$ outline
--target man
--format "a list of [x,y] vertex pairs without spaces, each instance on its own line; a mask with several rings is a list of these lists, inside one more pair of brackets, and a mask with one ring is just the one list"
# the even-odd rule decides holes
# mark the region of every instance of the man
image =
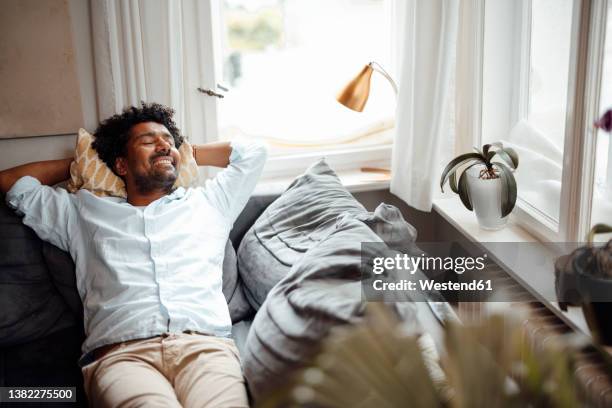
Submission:
[[178,149],[183,140],[172,118],[173,111],[158,104],[143,104],[139,108],[131,107],[101,123],[96,132],[94,147],[101,158],[126,184],[127,200],[112,197],[100,198],[82,190],[75,194],[49,187],[69,177],[70,159],[31,163],[0,172],[0,191],[5,192],[8,205],[24,214],[23,221],[43,239],[70,253],[76,264],[77,287],[83,303],[86,338],[81,361],[86,391],[91,406],[188,406],[249,406],[237,350],[230,336],[231,320],[222,289],[222,265],[225,244],[234,221],[246,203],[263,168],[267,152],[260,146],[246,147],[233,143],[222,142],[193,147],[197,164],[227,167],[203,187],[172,190],[181,164]]

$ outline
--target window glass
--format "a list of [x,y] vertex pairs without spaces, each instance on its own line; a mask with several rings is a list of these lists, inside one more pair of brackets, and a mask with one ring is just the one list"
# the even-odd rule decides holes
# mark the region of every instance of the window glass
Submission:
[[372,76],[372,86],[369,100],[363,113],[354,112],[339,104],[335,99],[337,92],[370,61],[377,61],[393,75],[390,64],[391,30],[388,0],[223,0],[222,5],[223,34],[221,44],[223,60],[223,83],[229,90],[219,104],[219,130],[222,141],[237,138],[262,138],[268,141],[273,155],[314,150],[318,151],[350,147],[390,144],[396,100],[392,88],[385,78],[375,72]]
[[[529,123],[544,133],[557,152],[562,152],[564,143],[568,82],[572,12],[572,0],[532,0],[531,36],[528,109],[527,119]],[[548,155],[552,158],[557,155]]]
[[528,2],[510,2],[495,0],[486,4],[493,9],[486,12],[483,83],[483,141],[488,142],[502,140],[504,144],[515,149],[520,157],[519,168],[515,175],[518,185],[519,203],[530,212],[552,225],[558,225],[560,208],[562,170],[569,77],[573,0],[532,0]]
[[[599,129],[595,134],[597,139],[596,143],[595,176],[594,180],[591,219],[591,224],[603,223],[612,224],[612,150],[611,135]],[[612,108],[612,3],[608,3],[607,22],[600,98],[600,110],[602,115],[607,110]]]
[[528,109],[524,131],[520,131],[522,127],[514,127],[519,132],[511,132],[509,141],[515,144],[522,160],[520,180],[522,198],[558,223],[560,207],[562,163],[564,147],[570,49],[571,41],[572,0],[532,0],[531,39],[529,77]]

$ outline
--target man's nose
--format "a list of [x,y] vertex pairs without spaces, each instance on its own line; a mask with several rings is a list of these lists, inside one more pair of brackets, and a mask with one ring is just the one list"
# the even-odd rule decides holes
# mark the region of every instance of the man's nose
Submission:
[[157,138],[156,149],[156,151],[168,151],[171,149],[172,145],[169,141],[164,138],[160,137],[161,138]]

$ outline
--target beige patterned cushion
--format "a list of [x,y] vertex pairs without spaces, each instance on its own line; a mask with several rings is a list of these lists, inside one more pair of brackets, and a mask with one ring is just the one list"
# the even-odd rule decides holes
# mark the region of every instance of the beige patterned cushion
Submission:
[[[92,145],[95,137],[83,129],[79,129],[75,151],[75,158],[70,167],[70,179],[67,186],[68,191],[73,193],[80,189],[86,189],[98,196],[106,196],[127,197],[125,185],[122,179],[113,173],[110,169],[98,156]],[[180,186],[186,188],[196,186],[198,182],[198,169],[192,151],[192,146],[185,140],[178,149],[181,156],[181,164],[178,178],[174,184],[175,188]]]

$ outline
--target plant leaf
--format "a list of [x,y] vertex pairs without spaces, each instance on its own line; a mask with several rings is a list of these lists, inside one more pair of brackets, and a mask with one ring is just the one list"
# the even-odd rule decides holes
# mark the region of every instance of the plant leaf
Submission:
[[502,217],[504,217],[511,213],[511,212],[515,206],[517,198],[517,185],[514,176],[510,167],[505,164],[501,162],[497,162],[493,165],[498,167],[500,176],[502,180]]
[[515,170],[516,169],[517,169],[519,165],[519,157],[517,153],[514,149],[509,147],[506,147],[502,149],[510,156],[513,162]]
[[[473,211],[473,209],[470,198],[468,188],[467,171],[469,168],[464,170],[459,178],[458,189],[458,193],[461,200],[464,205],[468,210]],[[468,167],[472,167],[474,164]]]
[[491,163],[492,158],[496,155],[496,152],[494,151],[490,151],[488,152],[487,153],[487,162],[490,163]]
[[517,168],[519,163],[518,156],[515,150],[511,148],[502,148],[504,149],[496,150],[494,154],[498,156],[502,160],[509,166],[515,169]]
[[485,144],[484,146],[483,144],[482,151],[484,156],[487,157],[488,155],[489,148],[491,147],[491,144]]
[[458,168],[465,164],[469,161],[476,160],[480,161],[484,161],[482,155],[475,153],[467,153],[459,156],[450,161],[443,171],[441,176],[440,183],[441,190],[444,191],[443,187],[452,173],[457,172]]
[[459,194],[457,183],[457,178],[456,171],[450,174],[449,180],[449,184],[451,188],[451,189],[454,193]]
[[598,224],[594,225],[587,235],[587,241],[590,245],[593,242],[595,235],[600,234],[612,233],[612,226],[601,223]]
[[493,142],[495,143],[487,144],[483,145],[483,154],[488,157],[489,150],[493,147],[498,148],[503,148],[503,144],[500,142]]
[[483,162],[480,160],[476,160],[472,159],[464,162],[460,165],[468,166],[461,170],[459,168],[450,174],[448,181],[452,191],[457,194],[459,194],[458,185],[458,180],[463,172],[477,164],[481,164]]

